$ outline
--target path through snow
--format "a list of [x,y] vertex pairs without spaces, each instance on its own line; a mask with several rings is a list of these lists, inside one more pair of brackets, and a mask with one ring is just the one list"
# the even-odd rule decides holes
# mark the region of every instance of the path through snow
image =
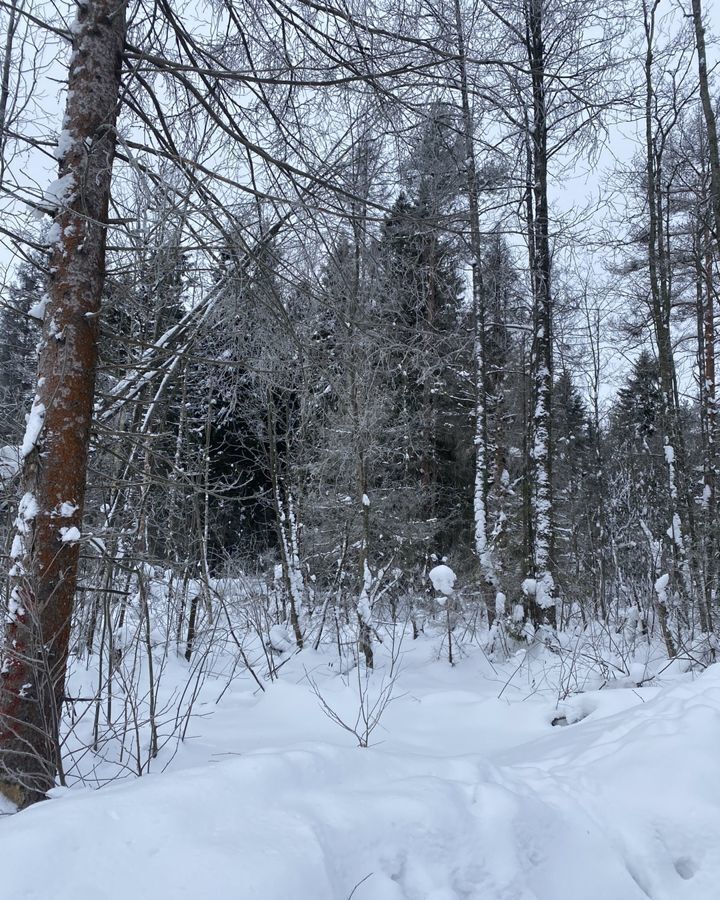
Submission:
[[328,657],[307,652],[291,660],[265,695],[256,696],[244,682],[228,690],[212,717],[195,719],[191,736],[164,773],[95,790],[57,791],[58,798],[0,821],[0,900],[343,900],[525,900],[716,900],[720,893],[720,665],[698,676],[682,675],[665,687],[587,691],[564,705],[569,727],[550,725],[558,710],[543,661],[520,668],[507,689],[503,686],[516,664],[494,670],[478,651],[453,668],[434,658],[430,642],[417,642],[405,658],[395,693],[369,750],[354,746],[354,739],[324,716],[304,674],[309,670],[328,703],[345,718],[356,711],[356,692],[328,668]]

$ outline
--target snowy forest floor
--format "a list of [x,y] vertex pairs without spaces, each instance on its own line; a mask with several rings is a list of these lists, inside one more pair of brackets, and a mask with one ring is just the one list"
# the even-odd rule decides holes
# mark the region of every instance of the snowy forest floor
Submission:
[[[391,649],[378,646],[376,670],[367,682],[355,671],[339,675],[329,648],[292,655],[263,694],[249,678],[235,679],[217,702],[224,683],[206,680],[183,744],[163,750],[155,774],[119,781],[100,790],[78,787],[56,790],[54,799],[0,820],[0,900],[182,900],[644,900],[717,900],[720,881],[720,664],[695,674],[674,665],[641,688],[624,679],[608,685],[588,671],[579,691],[565,698],[568,670],[540,644],[501,663],[490,662],[477,647],[451,667],[439,654],[439,637],[404,641],[392,671]],[[370,705],[393,694],[365,749],[327,713],[354,724],[363,692]]]

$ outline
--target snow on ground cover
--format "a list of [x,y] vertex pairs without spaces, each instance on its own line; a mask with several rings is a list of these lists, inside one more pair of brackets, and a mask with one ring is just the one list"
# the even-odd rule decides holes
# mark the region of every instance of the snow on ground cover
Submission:
[[452,595],[456,578],[456,576],[452,569],[446,565],[440,564],[431,569],[428,576],[436,592],[448,596]]
[[[193,718],[185,741],[164,772],[94,790],[58,790],[56,799],[0,821],[0,900],[125,900],[129,898],[239,900],[427,900],[716,900],[720,878],[720,781],[717,777],[717,748],[720,744],[720,665],[698,675],[675,673],[665,686],[602,688],[556,701],[561,672],[551,655],[535,651],[501,665],[489,663],[477,649],[452,668],[437,656],[437,641],[405,642],[393,699],[366,749],[324,715],[308,679],[340,717],[350,722],[358,707],[355,672],[339,677],[330,654],[307,652],[288,658],[279,680],[257,693],[246,678],[232,684],[217,705],[209,684],[196,712],[215,714]],[[380,667],[367,684],[371,699],[390,681],[389,661],[378,647]],[[576,724],[552,727],[558,715]]]

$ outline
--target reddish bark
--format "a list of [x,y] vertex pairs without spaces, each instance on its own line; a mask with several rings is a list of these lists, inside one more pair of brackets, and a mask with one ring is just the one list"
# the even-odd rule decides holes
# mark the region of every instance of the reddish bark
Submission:
[[29,426],[26,436],[23,475],[25,515],[20,517],[12,575],[14,587],[7,618],[0,683],[0,790],[22,806],[41,798],[55,781],[59,760],[57,733],[63,703],[66,667],[80,546],[66,530],[81,526],[96,372],[100,303],[104,279],[106,231],[123,47],[125,36],[125,4],[116,0],[91,0],[78,6],[65,116],[58,148],[60,181],[53,230],[47,303],[39,354],[36,408],[45,412],[37,439]]

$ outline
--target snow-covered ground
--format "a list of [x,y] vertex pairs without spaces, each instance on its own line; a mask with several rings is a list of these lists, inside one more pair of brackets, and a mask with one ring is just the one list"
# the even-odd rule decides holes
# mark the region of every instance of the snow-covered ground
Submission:
[[[183,744],[150,776],[115,783],[102,789],[57,789],[55,799],[0,820],[0,900],[350,900],[716,900],[720,895],[720,665],[699,673],[672,672],[648,686],[585,684],[586,690],[563,701],[563,671],[552,654],[538,648],[501,664],[490,663],[477,647],[452,667],[439,657],[436,639],[405,642],[393,684],[388,657],[378,650],[378,670],[367,683],[356,671],[340,676],[329,652],[292,655],[263,694],[250,679],[239,677],[216,703],[222,685],[207,682]],[[327,713],[354,725],[363,691],[368,704],[393,694],[365,748]]]

